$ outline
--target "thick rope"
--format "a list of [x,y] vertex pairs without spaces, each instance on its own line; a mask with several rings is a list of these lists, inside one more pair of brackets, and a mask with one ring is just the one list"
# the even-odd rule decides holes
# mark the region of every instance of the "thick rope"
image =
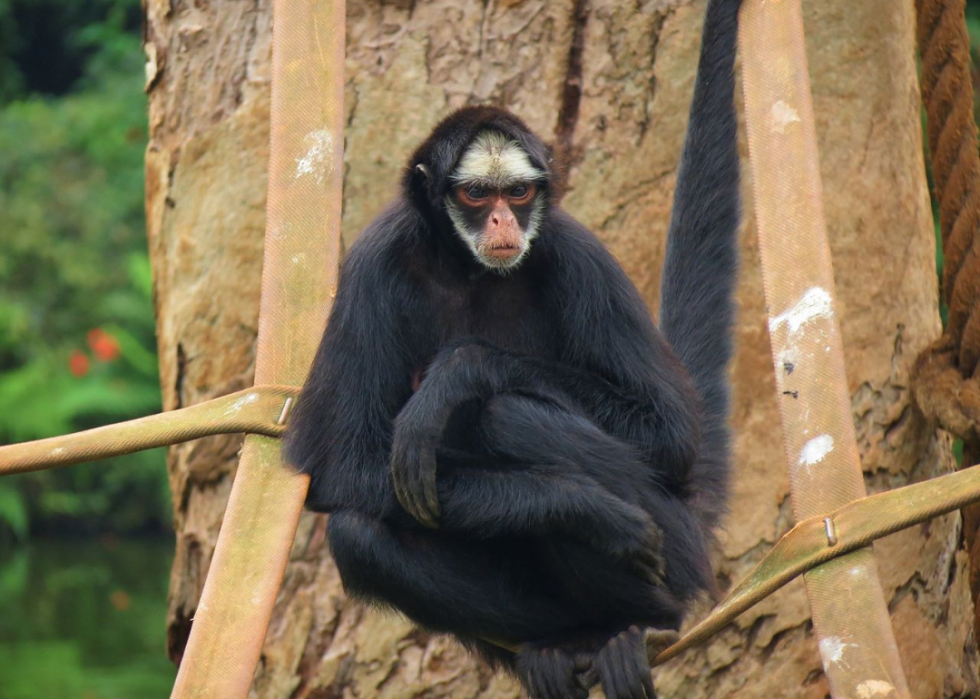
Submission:
[[936,197],[940,204],[939,211],[944,260],[942,290],[949,307],[949,321],[943,336],[920,355],[913,370],[913,388],[916,399],[926,416],[969,444],[980,444],[980,269],[980,157],[977,150],[977,130],[970,70],[969,40],[965,22],[965,0],[917,0],[918,23],[917,32],[922,64],[921,91],[928,118],[928,137]]
[[[921,92],[928,119],[928,138],[936,198],[939,202],[939,215],[944,261],[942,292],[949,307],[949,320],[943,335],[920,354],[913,367],[911,385],[915,400],[928,419],[963,440],[968,464],[980,457],[980,164],[974,108],[969,40],[965,20],[965,0],[916,0],[918,18],[917,35],[922,63]],[[963,510],[965,543],[969,554],[971,593],[976,609],[980,600],[980,506],[973,505]],[[980,632],[980,614],[974,618],[974,627]]]

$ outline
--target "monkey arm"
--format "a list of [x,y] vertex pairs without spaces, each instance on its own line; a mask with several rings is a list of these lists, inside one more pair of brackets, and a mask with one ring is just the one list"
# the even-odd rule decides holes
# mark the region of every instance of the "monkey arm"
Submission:
[[[560,366],[577,368],[585,374],[569,378],[571,391],[599,426],[639,451],[642,457],[672,488],[684,487],[697,454],[700,437],[701,400],[687,371],[656,326],[642,297],[613,257],[593,234],[564,212],[555,209],[540,240],[558,272],[554,276],[557,283],[545,291],[549,314],[561,319],[558,345],[561,349]],[[581,379],[582,375],[604,379],[606,385]]]
[[[621,386],[571,364],[542,360],[499,349],[479,340],[464,340],[446,348],[437,355],[419,389],[396,418],[392,459],[392,469],[397,497],[405,509],[422,523],[433,527],[440,511],[436,477],[436,452],[448,421],[454,410],[470,400],[485,401],[501,393],[522,392],[538,396],[573,413],[582,413],[595,421],[598,435],[604,431],[633,448],[641,460],[656,466],[650,473],[659,474],[666,484],[676,484],[693,459],[693,443],[697,427],[692,415],[684,411],[685,406],[674,406],[654,389],[641,386]],[[544,428],[531,426],[531,433],[540,433]]]
[[436,478],[436,454],[451,416],[456,409],[470,401],[486,402],[494,396],[512,391],[533,391],[539,395],[545,393],[555,400],[561,400],[556,391],[550,389],[530,366],[480,340],[463,340],[452,344],[439,352],[427,370],[425,378],[395,419],[391,464],[396,496],[406,511],[422,524],[435,528],[440,509]]
[[580,472],[563,473],[555,464],[543,463],[502,470],[487,468],[451,468],[439,478],[438,489],[442,515],[439,521],[440,529],[478,539],[489,539],[505,536],[537,536],[567,535],[612,558],[625,561],[640,575],[653,584],[663,585],[664,568],[661,553],[662,532],[643,510],[620,499]]
[[398,270],[398,260],[388,241],[405,226],[403,208],[395,207],[370,226],[349,252],[342,265],[339,286],[326,331],[293,414],[283,447],[289,463],[312,477],[306,506],[314,510],[330,512],[353,506],[376,516],[395,504],[388,474],[388,465],[392,435],[392,420],[411,394],[412,338],[403,329],[401,319],[415,310],[410,306],[417,294]]
[[440,473],[438,491],[442,509],[441,528],[475,537],[567,535],[613,558],[624,559],[648,580],[661,584],[663,576],[660,554],[662,531],[638,503],[637,489],[651,489],[647,470],[627,447],[605,434],[583,416],[568,411],[548,401],[517,394],[496,394],[482,409],[478,426],[487,452],[476,455],[440,449],[438,456]]

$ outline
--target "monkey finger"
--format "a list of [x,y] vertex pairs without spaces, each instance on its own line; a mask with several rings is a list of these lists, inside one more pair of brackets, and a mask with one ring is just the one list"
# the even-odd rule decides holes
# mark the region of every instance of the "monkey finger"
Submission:
[[[396,479],[395,493],[396,497],[403,508],[410,516],[424,526],[435,528],[436,524],[425,509],[419,505],[419,501],[416,495],[417,488],[412,483],[405,473]],[[396,469],[395,473],[399,473],[400,469]]]
[[631,560],[631,567],[635,574],[654,587],[663,587],[664,581],[658,566],[652,563],[645,556],[638,555]]
[[540,683],[540,677],[539,673],[531,671],[526,674],[525,680],[528,693],[531,699],[549,699],[542,690]]
[[652,664],[657,655],[662,651],[675,643],[679,640],[680,636],[678,632],[670,629],[661,629],[649,628],[645,630],[644,641],[646,646],[648,663]]
[[424,499],[419,492],[420,489],[416,486],[410,489],[408,496],[411,500],[411,509],[410,513],[419,523],[428,528],[434,529],[438,528],[438,523],[425,504]]
[[543,688],[545,691],[547,699],[563,699],[563,694],[561,690],[560,673],[555,650],[550,648],[545,648],[540,651],[539,659],[539,665]]
[[435,476],[434,469],[429,468],[424,457],[420,454],[414,465],[411,483],[411,495],[417,515],[417,519],[426,526],[433,528],[438,528],[437,518],[439,513],[437,496],[435,500],[435,507],[433,507],[433,499],[430,495],[430,488],[435,491]]
[[441,514],[441,510],[438,497],[437,480],[437,465],[434,450],[429,449],[425,449],[421,460],[420,467],[421,492],[428,512],[433,520],[437,519]]
[[641,555],[644,562],[645,566],[649,572],[650,580],[655,584],[660,585],[664,585],[664,571],[662,558],[656,553],[652,551],[644,551]]
[[429,509],[424,506],[423,490],[419,473],[420,469],[419,448],[408,446],[401,448],[395,445],[391,465],[396,497],[405,511],[425,527],[436,528],[437,524]]
[[556,689],[559,697],[573,699],[588,699],[588,690],[582,686],[575,671],[575,664],[571,655],[564,649],[555,649],[554,654],[556,673]]
[[401,505],[409,514],[413,514],[407,475],[407,466],[405,462],[405,451],[396,444],[394,448],[390,463],[390,468],[395,494],[397,499]]
[[600,651],[597,657],[598,672],[601,685],[607,699],[624,699],[625,695],[619,668],[618,657],[618,637],[612,637]]
[[641,677],[643,681],[643,687],[646,695],[646,699],[657,699],[657,697],[653,681],[653,676],[652,672],[648,666],[644,666],[641,670]]
[[632,631],[627,631],[620,634],[622,641],[619,646],[620,654],[620,664],[623,679],[626,689],[626,696],[630,699],[646,699],[643,675],[635,661],[635,657],[641,646],[640,638],[637,630],[635,635]]
[[611,652],[608,664],[611,676],[615,677],[616,690],[619,694],[616,699],[647,699],[647,686],[650,682],[650,671],[645,662],[645,650],[643,636],[638,627],[633,626],[619,633],[608,645]]
[[405,479],[404,468],[399,462],[393,461],[391,471],[395,495],[397,500],[404,510],[413,516],[411,505],[412,505]]
[[630,650],[630,658],[633,662],[635,675],[638,678],[646,699],[656,699],[651,670],[647,659],[645,637],[638,627],[632,625],[629,630],[631,639]]
[[406,487],[404,483],[397,483],[395,489],[396,498],[403,509],[414,519],[419,520],[419,515],[416,509],[415,503],[412,497],[410,489]]

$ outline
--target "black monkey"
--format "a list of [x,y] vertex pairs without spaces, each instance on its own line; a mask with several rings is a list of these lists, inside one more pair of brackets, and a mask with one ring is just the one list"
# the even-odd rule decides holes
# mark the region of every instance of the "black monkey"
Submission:
[[690,598],[712,585],[706,542],[724,507],[728,466],[726,367],[730,356],[739,200],[733,73],[739,0],[709,0],[691,117],[679,173],[663,280],[661,328],[657,330],[635,288],[597,238],[553,204],[551,153],[517,117],[496,108],[471,106],[448,116],[414,154],[403,179],[403,195],[363,233],[345,258],[328,328],[293,416],[285,447],[288,460],[311,476],[308,507],[331,513],[328,539],[348,593],[397,608],[427,628],[452,634],[487,659],[517,672],[533,699],[585,698],[589,684],[600,680],[609,699],[654,698],[642,630],[677,630]]

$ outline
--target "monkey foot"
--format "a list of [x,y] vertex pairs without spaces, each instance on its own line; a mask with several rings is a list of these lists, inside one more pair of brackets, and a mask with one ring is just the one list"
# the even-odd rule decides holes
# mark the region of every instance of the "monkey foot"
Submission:
[[654,660],[661,652],[675,643],[681,638],[677,631],[668,629],[667,630],[648,628],[645,632],[645,641],[648,663],[652,666]]
[[523,644],[517,654],[517,671],[531,699],[588,699],[590,685],[586,680],[584,674],[591,664],[587,657],[580,657],[562,648],[550,647],[540,647],[529,644]]
[[594,665],[604,692],[607,699],[656,699],[650,667],[647,657],[646,633],[638,627],[632,626],[609,639],[596,655]]

